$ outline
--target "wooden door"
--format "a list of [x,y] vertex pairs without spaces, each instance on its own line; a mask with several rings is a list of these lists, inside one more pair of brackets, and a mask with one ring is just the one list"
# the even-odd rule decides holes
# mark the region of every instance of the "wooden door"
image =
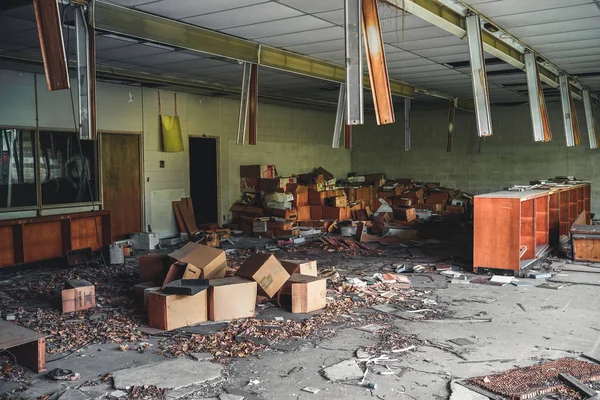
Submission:
[[141,204],[140,181],[140,136],[133,134],[113,134],[103,133],[101,137],[103,208],[110,211],[112,241],[126,239],[130,234],[141,230]]

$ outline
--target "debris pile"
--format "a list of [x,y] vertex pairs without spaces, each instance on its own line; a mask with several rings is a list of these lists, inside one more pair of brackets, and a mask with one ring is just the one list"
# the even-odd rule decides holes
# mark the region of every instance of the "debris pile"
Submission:
[[568,390],[558,376],[562,373],[569,374],[583,382],[600,381],[600,365],[578,360],[573,358],[562,358],[527,367],[509,370],[498,374],[479,377],[470,379],[469,383],[480,387],[493,393],[513,399],[526,399],[545,394]]

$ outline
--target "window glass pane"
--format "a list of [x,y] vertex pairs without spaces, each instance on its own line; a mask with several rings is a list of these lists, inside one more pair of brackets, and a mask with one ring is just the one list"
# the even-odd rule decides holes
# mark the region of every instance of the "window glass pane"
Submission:
[[39,136],[40,146],[39,164],[40,168],[40,177],[42,184],[42,205],[88,202],[97,199],[96,161],[95,142],[88,140],[78,141],[76,133],[62,132],[41,132]]
[[0,129],[0,201],[0,208],[32,206],[37,205],[34,163],[34,132],[30,131],[23,131],[15,129]]

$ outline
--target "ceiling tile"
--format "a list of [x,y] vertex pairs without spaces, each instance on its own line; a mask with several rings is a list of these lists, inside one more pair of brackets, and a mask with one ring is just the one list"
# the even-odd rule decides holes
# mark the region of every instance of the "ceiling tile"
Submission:
[[268,0],[181,0],[163,0],[136,7],[141,10],[170,18],[178,19],[188,17],[223,11],[251,5],[268,2]]
[[480,3],[475,5],[473,1],[467,0],[465,2],[474,6],[475,9],[485,15],[491,18],[507,15],[521,14],[523,13],[547,10],[556,8],[569,7],[584,4],[589,4],[591,0],[510,0],[506,0],[491,2],[478,2]]
[[205,14],[189,18],[183,18],[182,21],[199,26],[207,28],[221,31],[228,28],[243,26],[288,18],[301,15],[302,13],[289,7],[276,3],[269,2],[238,8],[231,10],[208,14]]
[[494,18],[492,18],[494,22],[505,28],[510,28],[526,26],[534,24],[541,24],[585,18],[598,15],[598,7],[593,3],[574,6],[569,6],[547,10],[534,12],[523,13]]
[[332,26],[329,22],[311,16],[306,15],[274,21],[223,30],[223,32],[233,35],[249,39],[252,39],[286,34],[311,30]]
[[519,38],[524,42],[536,48],[540,45],[549,44],[555,44],[563,42],[573,42],[574,45],[581,41],[591,39],[596,39],[600,38],[600,28],[596,29],[592,29],[574,32],[558,33],[539,36],[527,37]]
[[285,47],[316,42],[331,40],[338,40],[343,44],[344,32],[343,28],[336,26],[308,31],[294,33],[263,38],[257,40],[262,43],[277,47]]
[[314,14],[314,16],[332,23],[338,25],[343,26],[344,22],[344,14],[343,10],[333,10],[335,11],[331,11],[320,13],[318,13]]
[[156,66],[161,64],[174,63],[178,65],[182,68],[181,64],[186,61],[192,60],[194,61],[198,58],[189,54],[174,51],[169,52],[165,52],[157,55],[148,55],[141,57],[135,58],[131,58],[127,59],[127,62],[130,63],[143,66]]
[[334,10],[343,10],[344,6],[344,0],[276,0],[280,3],[294,8],[303,12],[312,14],[316,13],[329,11]]
[[544,24],[535,24],[528,26],[512,28],[510,29],[510,33],[520,38],[551,34],[560,32],[562,33],[592,29],[600,27],[600,16],[581,19],[574,21],[563,21]]

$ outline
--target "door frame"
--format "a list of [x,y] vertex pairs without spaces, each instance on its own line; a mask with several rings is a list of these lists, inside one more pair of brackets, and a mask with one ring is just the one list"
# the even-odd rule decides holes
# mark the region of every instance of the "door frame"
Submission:
[[216,141],[215,145],[216,149],[216,163],[217,205],[217,222],[220,227],[223,223],[221,211],[221,184],[220,186],[221,178],[221,172],[220,168],[221,162],[220,155],[221,143],[220,136],[201,134],[188,134],[188,147],[187,151],[188,159],[188,194],[191,198],[191,183],[189,173],[190,164],[191,164],[189,157],[190,155],[190,139],[215,139]]
[[139,225],[140,232],[145,232],[145,193],[144,166],[143,135],[141,131],[125,131],[103,130],[97,130],[97,136],[98,144],[99,164],[98,168],[99,174],[99,198],[102,203],[103,210],[105,206],[103,195],[104,195],[103,178],[103,169],[102,164],[103,157],[102,138],[105,134],[112,135],[117,135],[138,136],[139,171],[140,211],[140,227]]

